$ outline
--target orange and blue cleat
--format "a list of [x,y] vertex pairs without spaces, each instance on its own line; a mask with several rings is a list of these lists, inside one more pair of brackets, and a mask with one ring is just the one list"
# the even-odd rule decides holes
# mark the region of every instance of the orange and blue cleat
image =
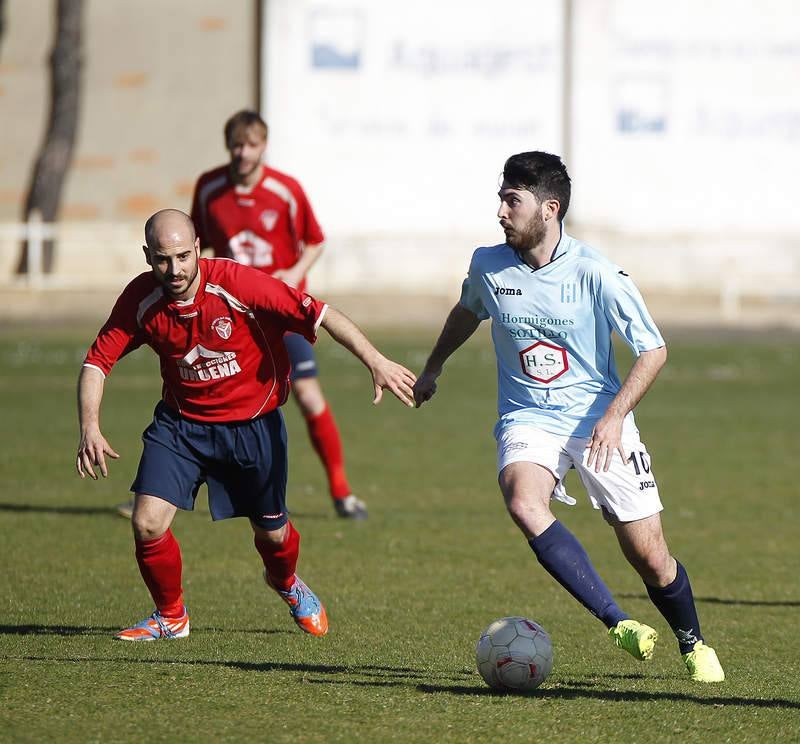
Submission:
[[121,631],[114,636],[115,639],[129,641],[151,641],[161,639],[174,639],[187,637],[190,632],[190,623],[188,614],[184,606],[183,616],[177,618],[165,617],[157,610],[149,617],[138,624]]
[[293,586],[287,591],[277,590],[271,583],[265,570],[264,577],[267,584],[275,590],[287,604],[291,615],[295,622],[304,632],[316,636],[324,636],[328,631],[328,621],[325,608],[317,597],[303,581],[295,574]]

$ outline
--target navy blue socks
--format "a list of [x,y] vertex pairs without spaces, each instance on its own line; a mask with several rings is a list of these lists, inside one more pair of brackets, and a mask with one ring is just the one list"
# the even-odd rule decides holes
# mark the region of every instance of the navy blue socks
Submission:
[[615,602],[609,590],[596,572],[586,552],[577,539],[558,519],[540,535],[528,541],[540,564],[577,600],[609,628],[628,617]]
[[692,591],[688,576],[683,566],[677,561],[677,575],[674,581],[664,588],[655,588],[645,584],[650,599],[666,620],[672,629],[679,643],[681,653],[685,654],[691,651],[697,641],[703,640],[700,630],[699,623]]

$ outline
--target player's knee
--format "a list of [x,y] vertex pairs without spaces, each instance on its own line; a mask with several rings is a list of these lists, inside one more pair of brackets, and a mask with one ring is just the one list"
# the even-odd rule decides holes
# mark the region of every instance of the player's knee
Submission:
[[251,521],[251,526],[254,532],[255,537],[257,541],[270,543],[274,545],[279,545],[283,543],[288,527],[287,523],[276,529],[267,529],[259,526]]
[[145,513],[138,513],[134,511],[131,520],[133,532],[137,541],[145,541],[154,540],[164,535],[169,527],[169,523],[164,524],[163,520]]
[[141,493],[136,493],[131,520],[134,535],[136,539],[144,541],[157,539],[166,533],[170,527],[177,509],[173,504],[161,498]]
[[538,534],[543,523],[552,523],[552,515],[548,506],[539,499],[527,494],[514,493],[506,498],[506,508],[513,521],[526,533]]

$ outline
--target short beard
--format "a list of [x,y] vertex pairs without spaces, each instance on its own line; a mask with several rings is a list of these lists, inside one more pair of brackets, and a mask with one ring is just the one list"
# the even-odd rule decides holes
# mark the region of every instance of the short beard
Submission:
[[522,232],[512,234],[507,240],[508,243],[517,253],[522,254],[534,248],[544,240],[547,230],[543,219],[537,213],[527,224]]
[[239,183],[244,181],[253,175],[260,167],[262,163],[258,162],[246,172],[241,172],[239,169],[239,164],[234,161],[231,165],[230,170],[233,182]]
[[[194,274],[187,280],[187,287],[186,292],[191,287],[199,273],[199,260],[196,264]],[[170,297],[176,298],[177,296],[171,289],[166,281],[163,284],[163,288]],[[185,294],[182,292],[178,294]]]

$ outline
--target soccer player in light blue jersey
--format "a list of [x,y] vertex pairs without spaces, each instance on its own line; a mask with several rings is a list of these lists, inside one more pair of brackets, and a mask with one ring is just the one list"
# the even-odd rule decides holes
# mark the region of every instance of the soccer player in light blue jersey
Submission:
[[[499,419],[496,428],[499,482],[509,514],[525,536],[541,565],[572,595],[605,624],[614,643],[642,661],[651,658],[657,638],[656,630],[629,617],[613,598],[579,541],[550,510],[551,498],[574,504],[562,484],[568,471],[575,467],[591,502],[613,528],[623,554],[640,575],[652,601],[671,627],[692,680],[721,683],[725,675],[714,650],[704,643],[687,571],[671,554],[664,537],[660,517],[662,506],[649,454],[636,427],[633,412],[668,358],[665,343],[630,277],[594,249],[566,234],[562,223],[570,202],[571,181],[560,157],[542,152],[525,152],[510,157],[505,163],[497,216],[505,233],[505,243],[475,250],[459,301],[453,308],[414,388],[417,408],[432,397],[446,360],[474,333],[482,320],[491,319],[492,337],[497,357]],[[623,382],[616,371],[612,341],[614,331],[630,346],[637,359]]]

